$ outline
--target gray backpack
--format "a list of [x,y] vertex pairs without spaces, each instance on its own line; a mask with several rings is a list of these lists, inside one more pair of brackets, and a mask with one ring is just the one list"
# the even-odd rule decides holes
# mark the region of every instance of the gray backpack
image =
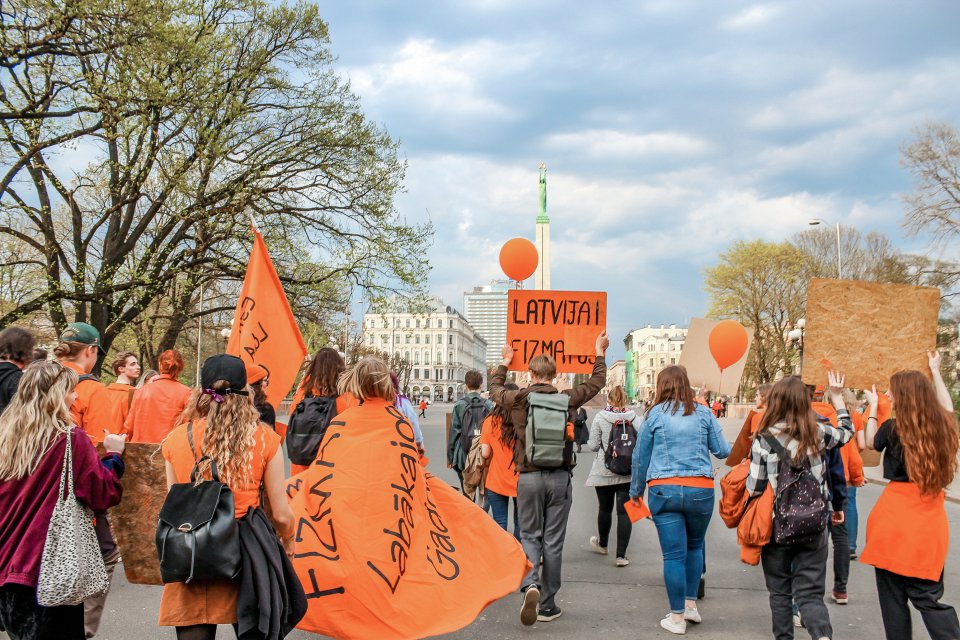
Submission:
[[525,453],[530,464],[545,469],[559,468],[569,463],[564,461],[564,452],[566,444],[566,433],[568,421],[569,395],[561,393],[538,393],[534,392],[527,395],[528,410],[527,415]]

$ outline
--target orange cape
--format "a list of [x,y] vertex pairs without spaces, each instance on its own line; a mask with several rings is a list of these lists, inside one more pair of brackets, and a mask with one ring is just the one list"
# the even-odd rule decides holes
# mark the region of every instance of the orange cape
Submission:
[[308,598],[308,611],[298,628],[336,638],[376,638],[380,640],[427,637],[452,632],[470,624],[488,604],[518,589],[529,565],[519,543],[480,508],[421,467],[411,424],[392,404],[370,398],[361,405],[347,409],[331,422],[315,464],[289,480],[287,491],[297,524],[296,553],[293,563]]

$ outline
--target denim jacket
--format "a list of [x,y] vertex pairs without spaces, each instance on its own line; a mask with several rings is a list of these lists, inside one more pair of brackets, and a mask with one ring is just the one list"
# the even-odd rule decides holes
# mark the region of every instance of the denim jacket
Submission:
[[714,471],[709,456],[711,452],[717,459],[724,459],[729,455],[731,446],[724,438],[720,425],[709,408],[697,404],[693,414],[684,416],[682,405],[672,414],[673,404],[662,403],[655,406],[650,410],[640,429],[639,441],[634,451],[630,497],[642,497],[648,480],[678,477],[713,477]]

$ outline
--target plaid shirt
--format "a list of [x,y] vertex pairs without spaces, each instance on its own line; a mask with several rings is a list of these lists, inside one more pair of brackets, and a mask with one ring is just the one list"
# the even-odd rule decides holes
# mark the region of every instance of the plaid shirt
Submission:
[[[765,437],[759,437],[752,443],[750,468],[746,483],[747,496],[760,496],[769,482],[774,492],[776,493],[780,458],[777,452],[773,450]],[[850,416],[846,409],[837,409],[838,427],[834,427],[827,422],[822,421],[818,422],[824,450],[843,445],[854,437]],[[829,496],[826,476],[827,472],[825,455],[819,452],[814,455],[808,455],[811,472],[818,482],[825,497]],[[770,432],[792,456],[797,452],[798,442],[779,433],[786,424],[778,423],[769,428]]]

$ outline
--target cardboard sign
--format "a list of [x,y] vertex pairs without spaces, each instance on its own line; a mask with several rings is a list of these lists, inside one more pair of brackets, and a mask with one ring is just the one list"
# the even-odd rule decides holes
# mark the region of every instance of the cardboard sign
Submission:
[[121,481],[124,491],[120,504],[109,510],[108,516],[122,556],[124,570],[128,581],[133,584],[150,585],[162,585],[155,541],[155,537],[159,513],[167,493],[165,462],[157,444],[128,443],[124,451],[125,473]]
[[412,426],[394,405],[370,398],[360,407],[349,408],[330,424],[315,464],[288,481],[287,492],[296,522],[296,552],[292,561],[307,596],[308,612],[297,628],[335,638],[393,640],[428,637],[453,632],[472,623],[488,604],[517,590],[529,566],[521,545],[460,492],[431,475],[420,463]]
[[607,294],[603,292],[555,291],[529,290],[509,290],[508,297],[507,342],[514,350],[514,357],[508,369],[518,371],[527,371],[529,360],[540,354],[551,355],[556,360],[558,373],[591,373],[593,369],[597,336],[606,329],[606,308]]
[[[691,384],[694,388],[704,388],[722,395],[733,395],[737,393],[753,340],[752,329],[747,329],[749,338],[747,351],[741,359],[721,372],[710,351],[709,344],[710,333],[719,322],[700,318],[693,318],[686,336],[679,360],[679,364],[685,367]],[[637,354],[642,358],[643,354]]]
[[826,384],[827,369],[832,368],[846,374],[846,386],[852,388],[887,387],[891,376],[898,371],[912,369],[921,371],[929,375],[928,352],[936,348],[940,293],[936,288],[842,280],[813,279],[808,286],[802,379],[806,384]]

